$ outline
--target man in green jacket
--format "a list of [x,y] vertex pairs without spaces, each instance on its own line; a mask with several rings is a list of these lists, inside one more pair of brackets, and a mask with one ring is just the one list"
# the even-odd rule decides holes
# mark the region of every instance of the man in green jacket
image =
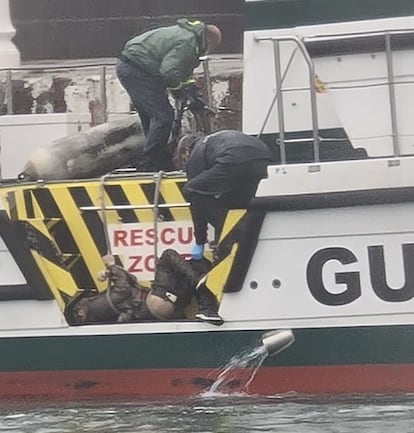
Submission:
[[139,162],[137,168],[141,171],[156,171],[169,168],[171,157],[168,153],[167,144],[174,116],[173,110],[168,99],[167,88],[178,89],[185,86],[186,82],[191,78],[194,70],[200,64],[199,57],[214,50],[221,44],[221,32],[216,26],[207,25],[200,21],[193,21],[185,19],[179,19],[176,25],[154,29],[134,37],[127,42],[120,56],[117,66],[117,75],[121,83],[128,93],[140,117],[146,138],[143,160]]

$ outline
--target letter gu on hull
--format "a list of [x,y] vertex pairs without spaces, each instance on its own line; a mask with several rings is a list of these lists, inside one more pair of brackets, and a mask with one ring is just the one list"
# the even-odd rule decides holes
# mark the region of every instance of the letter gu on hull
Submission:
[[[328,247],[317,251],[313,254],[308,263],[306,273],[307,283],[311,293],[316,300],[322,304],[330,306],[345,305],[351,303],[360,297],[362,293],[361,288],[361,277],[360,273],[364,270],[345,272],[339,272],[335,273],[335,280],[336,284],[343,284],[346,289],[339,293],[332,293],[327,290],[324,284],[323,277],[323,267],[328,261],[335,260],[343,265],[347,265],[353,263],[358,263],[358,259],[354,253],[349,249],[341,247]],[[403,261],[402,268],[404,272],[405,282],[403,286],[398,288],[393,288],[389,286],[386,276],[386,268],[384,250],[384,245],[375,245],[367,247],[367,255],[369,266],[369,277],[372,289],[378,298],[387,302],[404,302],[414,298],[414,243],[401,244]]]

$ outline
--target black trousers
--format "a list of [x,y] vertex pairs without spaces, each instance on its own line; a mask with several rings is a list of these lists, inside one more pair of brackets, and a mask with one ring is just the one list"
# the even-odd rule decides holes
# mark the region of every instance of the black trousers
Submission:
[[204,244],[207,240],[207,223],[211,224],[215,229],[215,242],[219,239],[225,218],[228,210],[231,209],[246,208],[255,194],[259,181],[267,175],[267,165],[271,162],[267,160],[254,160],[236,164],[216,164],[210,169],[203,172],[189,181],[184,188],[184,196],[191,204],[190,208],[193,220],[195,241],[199,244]]
[[151,76],[141,71],[136,66],[119,59],[116,69],[117,75],[119,80],[129,95],[140,117],[146,138],[146,142],[144,146],[144,157],[154,163],[154,170],[161,169],[164,167],[157,167],[157,161],[164,161],[168,153],[167,145],[174,117],[174,113],[169,101],[166,87],[161,77]]

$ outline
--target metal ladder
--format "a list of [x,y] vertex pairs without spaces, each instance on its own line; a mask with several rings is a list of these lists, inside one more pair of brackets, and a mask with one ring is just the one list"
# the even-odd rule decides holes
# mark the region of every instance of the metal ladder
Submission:
[[128,178],[132,177],[136,178],[142,176],[142,178],[148,178],[148,174],[125,171],[123,175],[121,170],[116,173],[110,173],[106,174],[100,178],[99,187],[100,192],[99,196],[100,206],[83,206],[78,209],[81,211],[97,211],[101,213],[102,221],[104,229],[105,240],[108,254],[112,253],[111,243],[108,230],[107,215],[107,211],[130,210],[153,210],[154,244],[154,257],[158,259],[158,246],[159,242],[158,231],[159,213],[160,209],[165,208],[171,209],[174,208],[189,208],[190,203],[186,202],[180,203],[166,203],[164,204],[159,202],[161,185],[164,178],[171,178],[182,177],[182,172],[171,172],[167,173],[163,171],[158,172],[153,174],[153,178],[155,187],[152,204],[122,205],[105,205],[105,183],[108,179],[119,178]]

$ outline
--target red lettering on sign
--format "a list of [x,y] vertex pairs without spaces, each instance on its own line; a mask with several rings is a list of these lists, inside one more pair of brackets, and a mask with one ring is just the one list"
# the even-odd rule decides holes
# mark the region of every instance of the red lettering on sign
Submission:
[[155,257],[153,254],[145,257],[144,262],[144,266],[146,270],[150,272],[154,272],[155,270]]
[[193,232],[191,227],[187,227],[185,228],[181,227],[179,228],[178,229],[178,242],[182,244],[188,244],[192,243],[193,237]]
[[130,231],[130,245],[133,246],[142,246],[143,244],[143,238],[142,240],[143,230],[141,229],[134,229]]
[[149,245],[154,245],[154,240],[155,236],[154,229],[152,228],[150,228],[145,231],[147,239],[146,244]]
[[[154,246],[156,236],[154,227],[147,227],[145,228],[132,228],[128,230],[117,229],[113,231],[113,247],[131,247]],[[190,245],[193,241],[193,231],[192,227],[188,226],[179,227],[175,226],[160,226],[157,234],[158,236],[158,242],[162,245],[168,247],[174,247],[175,243],[177,246]]]
[[143,271],[143,267],[139,267],[139,265],[142,260],[142,256],[129,256],[130,264],[128,268],[128,272],[134,273]]
[[114,230],[114,246],[116,247],[121,245],[124,246],[128,246],[127,240],[127,231],[123,230]]
[[160,241],[166,245],[171,245],[175,242],[174,235],[174,229],[170,228],[164,228],[160,233]]
[[155,258],[154,254],[145,256],[139,255],[133,256],[129,256],[128,272],[133,273],[137,273],[145,271],[148,272],[155,272]]

